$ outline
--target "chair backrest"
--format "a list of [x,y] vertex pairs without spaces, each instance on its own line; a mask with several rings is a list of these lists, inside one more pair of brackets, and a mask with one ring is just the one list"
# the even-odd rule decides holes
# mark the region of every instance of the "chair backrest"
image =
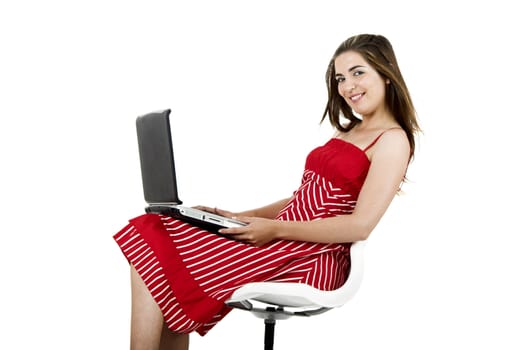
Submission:
[[[341,306],[349,300],[353,298],[361,286],[364,272],[364,248],[366,244],[366,241],[359,241],[353,243],[350,249],[350,258],[351,266],[350,273],[345,284],[338,289],[327,292],[326,301],[328,303],[333,303],[333,307]],[[323,305],[327,307],[329,305]]]

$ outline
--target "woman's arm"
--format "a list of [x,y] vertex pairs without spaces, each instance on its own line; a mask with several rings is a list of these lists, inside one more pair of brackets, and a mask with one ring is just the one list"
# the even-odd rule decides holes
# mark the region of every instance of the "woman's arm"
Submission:
[[367,176],[352,214],[306,222],[267,220],[241,216],[237,218],[250,224],[244,227],[221,230],[221,232],[231,234],[236,239],[248,242],[255,245],[262,245],[274,239],[296,240],[326,243],[335,243],[350,242],[367,239],[370,234],[385,212],[397,192],[405,174],[410,152],[410,148],[407,137],[402,130],[393,130],[384,134],[374,147],[374,152],[371,158],[371,164]]

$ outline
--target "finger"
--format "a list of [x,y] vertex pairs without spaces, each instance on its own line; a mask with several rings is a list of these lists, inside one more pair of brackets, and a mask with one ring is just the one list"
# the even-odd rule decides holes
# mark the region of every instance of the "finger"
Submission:
[[248,223],[249,223],[253,222],[253,218],[252,217],[242,216],[236,216],[232,217],[232,219],[243,222]]
[[227,235],[240,235],[246,232],[244,229],[244,227],[233,227],[231,228],[223,228],[218,230],[219,233]]
[[197,205],[197,206],[192,207],[199,210],[202,210],[208,212],[213,212],[213,209],[209,207],[201,205]]
[[217,208],[215,208],[215,213],[222,216],[228,217],[232,217],[233,215],[234,214],[229,211]]

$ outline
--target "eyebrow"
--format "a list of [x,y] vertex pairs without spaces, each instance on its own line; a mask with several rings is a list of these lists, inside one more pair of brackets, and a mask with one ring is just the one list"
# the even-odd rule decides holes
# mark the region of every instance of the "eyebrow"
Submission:
[[365,66],[360,65],[356,65],[354,66],[348,70],[350,72],[354,70],[354,69],[361,68],[365,68]]

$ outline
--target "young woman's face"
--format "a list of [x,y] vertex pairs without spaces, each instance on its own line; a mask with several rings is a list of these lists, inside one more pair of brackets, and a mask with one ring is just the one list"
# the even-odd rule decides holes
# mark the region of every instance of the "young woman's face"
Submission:
[[380,76],[376,70],[371,67],[359,53],[352,51],[348,51],[341,54],[335,58],[335,78],[338,83],[338,91],[355,113],[365,116],[371,116],[386,109],[385,102],[385,91],[386,81]]

